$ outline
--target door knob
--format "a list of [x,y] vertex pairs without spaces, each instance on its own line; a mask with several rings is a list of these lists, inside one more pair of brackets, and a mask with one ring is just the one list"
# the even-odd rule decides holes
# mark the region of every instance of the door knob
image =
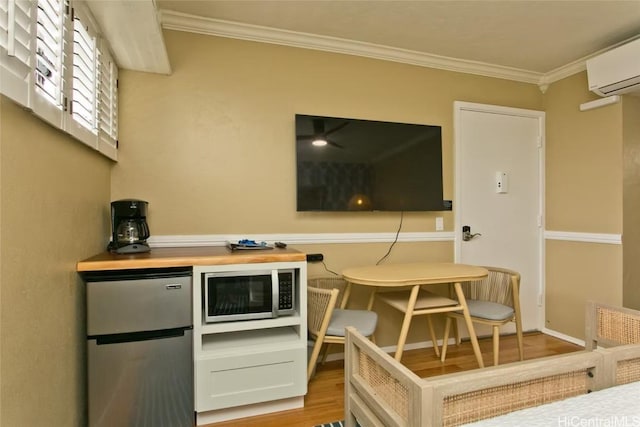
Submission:
[[469,241],[475,237],[477,236],[481,236],[481,234],[479,233],[472,234],[471,231],[471,227],[466,225],[462,227],[462,237],[463,241]]

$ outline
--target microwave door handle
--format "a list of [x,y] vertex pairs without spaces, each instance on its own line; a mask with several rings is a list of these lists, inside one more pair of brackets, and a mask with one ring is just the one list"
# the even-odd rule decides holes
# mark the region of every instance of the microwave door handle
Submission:
[[272,310],[273,318],[277,316],[279,309],[279,282],[278,269],[274,269],[272,272],[272,284],[271,288],[272,294]]

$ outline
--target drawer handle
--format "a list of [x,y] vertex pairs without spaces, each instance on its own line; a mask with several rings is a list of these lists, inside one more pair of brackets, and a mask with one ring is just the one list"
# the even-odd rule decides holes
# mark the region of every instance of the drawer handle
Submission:
[[177,290],[182,288],[182,285],[180,284],[170,284],[165,286],[165,288],[168,290]]

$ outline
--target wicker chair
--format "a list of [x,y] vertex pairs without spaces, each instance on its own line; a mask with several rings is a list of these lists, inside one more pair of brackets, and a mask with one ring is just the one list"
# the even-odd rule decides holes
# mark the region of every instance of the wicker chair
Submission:
[[[346,308],[349,296],[344,294],[347,287],[347,282],[340,276],[331,276],[329,277],[317,277],[309,278],[307,282],[308,286],[325,289],[337,289],[339,291],[335,306],[337,308]],[[331,346],[331,344],[322,345],[322,356],[320,360],[320,364],[324,365]]]
[[319,354],[323,345],[334,344],[345,344],[345,327],[354,326],[362,335],[372,338],[377,324],[377,313],[366,310],[353,310],[336,308],[339,292],[338,288],[326,289],[308,286],[307,292],[308,311],[307,309],[309,337],[316,339],[308,363],[308,381],[313,376]]
[[[489,272],[488,276],[481,280],[462,284],[463,291],[468,305],[472,321],[476,323],[485,324],[492,327],[493,347],[493,364],[498,366],[499,358],[499,330],[501,326],[509,322],[515,322],[520,360],[524,360],[524,353],[519,294],[520,274],[511,270],[495,267],[485,267]],[[441,362],[445,360],[450,328],[452,320],[464,318],[462,312],[448,312],[446,321],[441,358]],[[456,333],[456,343],[460,344],[460,338]]]
[[340,276],[333,276],[329,277],[317,277],[309,278],[307,281],[308,286],[317,288],[328,289],[339,289],[338,297],[336,303],[336,308],[346,308],[348,301],[344,300],[345,294],[345,290],[347,286],[347,282]]
[[604,347],[610,347],[620,345],[640,343],[640,311],[626,308],[589,301],[586,308],[586,316],[585,349],[592,350],[599,346]]

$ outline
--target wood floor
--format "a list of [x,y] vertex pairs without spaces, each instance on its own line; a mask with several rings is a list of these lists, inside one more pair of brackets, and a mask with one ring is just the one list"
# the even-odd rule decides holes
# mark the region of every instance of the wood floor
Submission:
[[[342,361],[333,361],[317,368],[316,374],[309,384],[304,408],[207,425],[207,427],[290,427],[308,427],[343,419],[344,415],[344,374]],[[458,348],[454,345],[448,348],[446,361],[442,364],[431,348],[405,351],[401,362],[422,378],[443,374],[463,371],[478,368],[469,342],[463,342]],[[524,334],[525,360],[582,350],[582,347],[539,333]],[[519,360],[515,336],[501,337],[500,364]],[[480,339],[485,366],[492,365],[491,339]]]

